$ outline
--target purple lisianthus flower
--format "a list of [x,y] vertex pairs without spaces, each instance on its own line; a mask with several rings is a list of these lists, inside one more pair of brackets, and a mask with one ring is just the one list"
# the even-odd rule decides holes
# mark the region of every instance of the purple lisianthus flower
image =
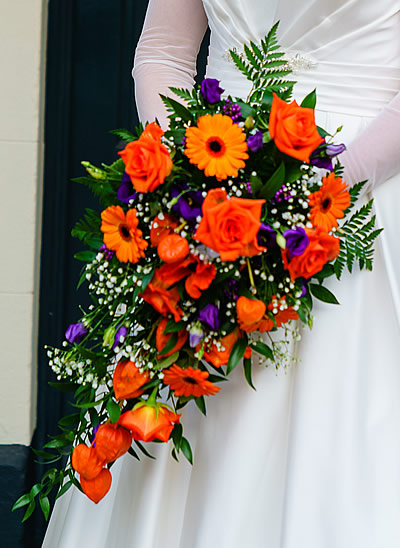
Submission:
[[65,337],[67,341],[71,343],[75,343],[79,344],[86,336],[88,334],[88,330],[82,322],[74,324],[70,324],[65,333]]
[[188,190],[188,183],[179,183],[171,186],[171,198],[178,198],[177,202],[171,207],[174,212],[188,221],[195,221],[197,217],[202,216],[202,206],[204,199],[201,191]]
[[202,339],[204,335],[204,332],[200,325],[198,324],[199,325],[195,325],[190,329],[189,334],[189,343],[190,347],[194,348],[195,347],[199,344]]
[[132,200],[136,198],[137,194],[133,189],[133,187],[130,176],[125,172],[124,172],[122,180],[122,184],[120,186],[117,191],[117,199],[124,203],[128,203]]
[[269,225],[261,223],[257,236],[258,244],[261,246],[265,246],[269,249],[276,246],[276,231]]
[[213,104],[219,102],[221,99],[221,95],[225,90],[220,87],[220,81],[216,79],[207,78],[202,81],[201,88],[201,93],[203,97],[209,104]]
[[212,304],[208,304],[200,311],[198,319],[203,323],[207,324],[213,331],[218,331],[220,324],[218,313],[218,308]]
[[286,240],[286,247],[292,256],[298,256],[303,254],[309,243],[309,239],[303,227],[296,227],[296,229],[292,229],[286,230],[283,234],[283,236]]
[[112,347],[113,349],[119,345],[126,336],[128,332],[128,330],[123,324],[117,331],[115,335],[114,342],[113,346]]
[[256,152],[262,148],[263,146],[263,135],[262,131],[258,130],[254,135],[250,135],[248,138],[247,143],[248,149],[252,152]]
[[331,144],[326,146],[323,144],[318,147],[314,152],[310,160],[311,165],[324,169],[331,171],[333,170],[332,158],[333,158],[342,153],[347,147],[343,144],[337,144],[339,145]]

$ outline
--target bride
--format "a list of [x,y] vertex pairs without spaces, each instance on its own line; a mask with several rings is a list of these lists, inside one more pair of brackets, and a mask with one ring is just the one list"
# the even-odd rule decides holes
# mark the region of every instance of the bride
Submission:
[[399,0],[303,0],[150,0],[146,21],[136,54],[134,72],[138,108],[142,122],[158,118],[166,128],[166,115],[158,94],[169,93],[168,86],[189,87],[193,84],[197,53],[208,22],[212,33],[206,76],[218,79],[230,95],[246,97],[249,86],[229,59],[228,50],[262,38],[276,21],[280,20],[279,39],[298,80],[294,95],[299,101],[316,86],[318,94],[317,123],[333,133],[343,123],[342,140],[350,146],[342,156],[348,184],[368,178],[368,192],[374,195],[378,225],[385,228],[377,246],[373,272],[360,272],[331,285],[342,306],[317,305],[313,333],[304,332],[295,349],[299,364],[278,370],[257,368],[254,377],[257,393],[248,388],[239,367],[234,371],[222,397],[209,400],[207,421],[196,408],[185,408],[184,425],[195,452],[194,466],[171,459],[168,446],[156,445],[157,461],[136,461],[127,455],[113,467],[113,486],[106,498],[96,506],[77,490],[71,490],[57,502],[44,543],[45,548],[74,548],[81,545],[99,548],[399,548],[400,540],[400,249],[397,240],[397,209],[400,205],[400,8]]

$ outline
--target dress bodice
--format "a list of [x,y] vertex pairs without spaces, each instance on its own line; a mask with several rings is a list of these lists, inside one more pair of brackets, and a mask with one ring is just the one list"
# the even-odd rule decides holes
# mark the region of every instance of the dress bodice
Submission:
[[290,0],[203,0],[211,31],[211,40],[208,71],[208,76],[218,77],[232,94],[244,95],[248,84],[239,76],[227,53],[229,48],[241,49],[244,42],[259,41],[276,21],[280,21],[278,36],[281,46],[292,55],[299,55],[309,60],[308,68],[300,70],[296,76],[299,82],[296,91],[302,95],[317,86],[319,93],[319,107],[330,110],[358,112],[362,115],[375,115],[400,89],[400,0],[305,0],[297,4]]

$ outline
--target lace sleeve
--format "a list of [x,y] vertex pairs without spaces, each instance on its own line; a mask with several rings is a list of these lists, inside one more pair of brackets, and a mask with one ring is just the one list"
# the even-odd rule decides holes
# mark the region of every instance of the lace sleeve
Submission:
[[152,121],[157,117],[164,129],[168,126],[167,115],[159,94],[171,95],[170,86],[174,87],[189,88],[193,87],[198,52],[207,27],[207,20],[203,8],[202,0],[150,0],[142,33],[136,51],[133,72],[136,100],[139,116],[141,122]]
[[348,150],[341,155],[340,160],[345,167],[344,178],[350,186],[359,181],[369,179],[365,190],[370,192],[374,188],[400,171],[400,92],[394,98],[357,138],[349,145]]

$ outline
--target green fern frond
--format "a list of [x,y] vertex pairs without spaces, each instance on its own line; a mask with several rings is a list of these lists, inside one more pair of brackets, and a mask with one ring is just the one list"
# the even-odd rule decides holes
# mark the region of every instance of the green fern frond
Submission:
[[91,209],[87,208],[84,217],[77,222],[71,232],[72,236],[78,238],[91,248],[98,249],[101,245],[103,240],[100,232],[101,220],[99,213]]
[[[345,266],[351,274],[355,262],[357,261],[360,269],[372,270],[374,246],[375,241],[383,229],[375,229],[376,215],[368,218],[373,206],[373,200],[370,201],[353,214],[349,220],[344,223],[336,233],[341,239],[340,253],[333,265],[336,277],[340,279]],[[353,197],[356,198],[365,183],[360,183],[353,187]]]

